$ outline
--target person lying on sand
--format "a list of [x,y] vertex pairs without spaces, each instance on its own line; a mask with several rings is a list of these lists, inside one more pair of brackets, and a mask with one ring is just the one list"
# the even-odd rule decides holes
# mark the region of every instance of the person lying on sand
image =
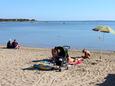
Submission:
[[76,58],[68,57],[68,63],[72,65],[81,64],[83,60],[83,58]]
[[77,57],[68,57],[68,63],[70,64],[74,64],[72,65],[77,64],[81,64],[83,60],[88,58],[89,59],[91,55],[90,51],[86,50],[88,49],[84,49],[82,50],[83,56]]

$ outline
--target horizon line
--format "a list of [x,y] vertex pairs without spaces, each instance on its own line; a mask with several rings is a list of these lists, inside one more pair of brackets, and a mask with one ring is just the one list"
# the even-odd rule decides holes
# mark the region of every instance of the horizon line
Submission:
[[73,22],[76,21],[115,21],[115,20],[37,20],[38,22],[41,21],[46,22],[50,21],[54,21],[57,22],[55,21],[60,22],[58,21],[62,22],[73,21]]

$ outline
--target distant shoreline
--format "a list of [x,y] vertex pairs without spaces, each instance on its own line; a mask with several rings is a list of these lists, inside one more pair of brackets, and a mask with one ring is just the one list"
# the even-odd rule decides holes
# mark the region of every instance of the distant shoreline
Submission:
[[0,18],[0,22],[26,22],[31,21],[44,22],[115,22],[115,20],[39,20],[39,21],[35,19],[31,19],[19,18],[9,19],[11,18],[7,19],[9,18]]
[[24,22],[33,21],[37,21],[34,19],[25,19],[21,18],[17,19],[6,19],[0,18],[0,22]]

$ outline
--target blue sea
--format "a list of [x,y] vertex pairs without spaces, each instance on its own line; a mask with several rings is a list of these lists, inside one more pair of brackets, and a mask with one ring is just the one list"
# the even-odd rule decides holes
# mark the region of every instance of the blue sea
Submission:
[[96,32],[91,29],[95,28],[98,25],[105,25],[109,26],[115,30],[115,21],[41,21],[37,22],[1,22],[0,25],[0,44],[2,45],[6,45],[7,41],[10,39],[15,39],[23,46],[31,47],[46,48],[51,48],[55,46],[60,46],[67,45],[72,47],[70,48],[78,49],[82,49],[84,48],[96,50],[110,50],[115,51],[115,35],[108,33]]

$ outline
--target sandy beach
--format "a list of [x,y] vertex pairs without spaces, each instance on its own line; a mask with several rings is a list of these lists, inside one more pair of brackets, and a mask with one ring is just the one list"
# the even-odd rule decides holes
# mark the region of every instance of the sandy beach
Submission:
[[[84,61],[82,64],[69,67],[69,69],[68,70],[64,70],[61,72],[56,72],[55,70],[51,71],[47,71],[31,70],[22,70],[28,68],[35,64],[37,64],[37,62],[32,62],[35,60],[40,60],[51,57],[51,49],[39,48],[27,48],[23,47],[20,49],[6,49],[2,47],[0,47],[0,86],[115,86],[115,52],[103,52],[100,59],[100,52],[91,52],[91,59],[85,60]],[[73,57],[76,56],[81,56],[82,54],[80,50],[70,50],[69,53],[69,55]]]

